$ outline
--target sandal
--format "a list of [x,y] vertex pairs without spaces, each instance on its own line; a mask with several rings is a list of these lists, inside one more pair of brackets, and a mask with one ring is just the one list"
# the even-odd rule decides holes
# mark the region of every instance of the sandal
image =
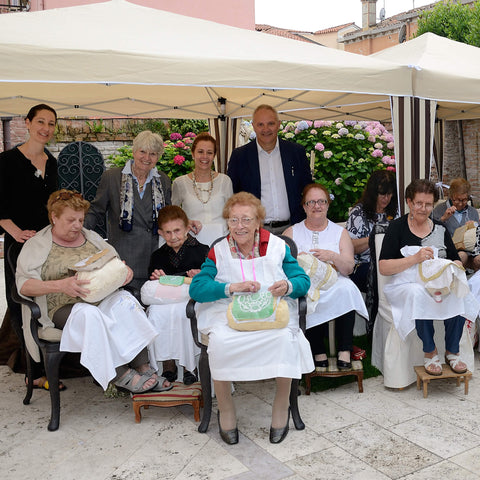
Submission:
[[467,371],[467,367],[459,369],[456,368],[457,366],[460,362],[464,363],[462,359],[461,361],[460,355],[450,354],[446,355],[445,356],[445,361],[450,367],[453,372],[458,374],[462,374],[466,372]]
[[[124,376],[114,382],[115,386],[119,389],[135,394],[140,393],[145,393],[150,391],[158,385],[158,380],[152,386],[144,388],[146,382],[152,378],[152,375],[138,373],[135,369],[129,369],[124,375]],[[134,386],[133,380],[136,375],[140,376],[140,378]]]
[[[426,372],[430,375],[434,376],[438,376],[442,375],[442,366],[439,359],[438,355],[434,355],[432,358],[424,357],[424,367]],[[432,366],[441,368],[440,369],[439,371],[428,368]]]
[[161,376],[158,377],[158,382],[156,386],[149,391],[154,392],[163,392],[171,390],[173,388],[173,384],[171,382],[169,386],[164,386],[164,382],[168,381],[165,377]]
[[[35,381],[33,382],[38,381],[38,383],[33,385],[33,389],[43,389],[47,391],[49,391],[49,383],[46,377],[47,376],[43,376],[33,380]],[[59,381],[59,391],[61,392],[66,390],[67,388],[63,383],[62,381]],[[28,386],[28,378],[29,377],[25,376],[25,385]]]

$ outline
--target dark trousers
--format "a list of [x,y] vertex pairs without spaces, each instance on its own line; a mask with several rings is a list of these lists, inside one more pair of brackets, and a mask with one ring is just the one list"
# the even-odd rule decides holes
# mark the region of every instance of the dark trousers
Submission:
[[[355,317],[355,311],[351,311],[335,319],[335,336],[337,344],[337,351],[351,351],[353,347],[353,332]],[[328,338],[328,322],[323,323],[323,324],[307,329],[306,336],[310,344],[313,355],[327,354],[326,353],[325,339]]]
[[369,263],[359,263],[361,264],[356,264],[353,273],[349,277],[355,284],[361,292],[365,293],[367,292],[368,276],[370,265]]
[[[444,320],[445,330],[445,346],[447,351],[454,354],[459,354],[459,344],[463,331],[465,320],[463,316],[456,316],[451,318]],[[415,323],[417,333],[423,344],[423,352],[428,353],[435,351],[433,320],[416,320]]]

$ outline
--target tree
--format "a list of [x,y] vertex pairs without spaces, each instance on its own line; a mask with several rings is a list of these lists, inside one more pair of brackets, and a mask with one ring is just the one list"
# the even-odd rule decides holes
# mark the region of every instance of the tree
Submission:
[[476,1],[473,5],[463,5],[450,0],[447,2],[438,2],[432,10],[423,12],[419,17],[418,22],[418,28],[416,36],[420,36],[424,33],[429,32],[460,42],[480,47],[480,1]]

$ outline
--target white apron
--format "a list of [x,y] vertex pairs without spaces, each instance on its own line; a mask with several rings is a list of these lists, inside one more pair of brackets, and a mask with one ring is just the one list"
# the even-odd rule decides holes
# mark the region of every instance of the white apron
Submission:
[[414,265],[402,272],[392,275],[389,282],[384,286],[384,293],[391,307],[394,325],[400,337],[404,342],[408,335],[415,327],[415,320],[445,320],[460,315],[474,322],[479,311],[480,305],[470,292],[465,298],[459,298],[453,293],[442,297],[442,301],[438,304],[427,290],[424,283],[419,283],[418,270],[418,265]]
[[98,306],[82,303],[78,303],[74,305],[63,330],[60,345],[60,351],[81,352],[80,363],[87,368],[98,383],[106,390],[108,384],[116,375],[115,368],[127,364],[139,354],[143,348],[147,347],[158,334],[148,320],[139,302],[130,294],[123,290],[119,290],[107,296]]
[[[328,322],[345,314],[353,310],[366,319],[368,318],[368,313],[361,292],[353,282],[349,278],[338,273],[338,279],[336,283],[326,291],[321,291],[319,300],[308,308],[314,311],[307,316],[307,329]],[[318,236],[314,246],[314,232],[308,229],[303,221],[293,226],[293,239],[297,246],[299,252],[311,253],[310,250],[314,248],[329,250],[339,253],[339,246],[341,235],[344,229],[338,225],[328,220],[328,224],[326,229],[320,232],[316,232]]]
[[[221,299],[217,301],[200,304],[198,310],[199,331],[209,336],[208,355],[213,380],[223,381],[249,381],[280,377],[291,378],[301,378],[302,373],[308,373],[314,369],[310,346],[298,324],[298,309],[296,300],[286,297],[290,312],[290,320],[288,326],[282,329],[263,330],[247,332],[239,331],[230,328],[227,323],[226,312],[231,299]],[[245,280],[254,280],[254,276],[265,290],[276,281],[287,278],[281,267],[285,253],[285,242],[271,234],[265,256],[249,260],[242,260]],[[232,258],[227,240],[225,239],[215,246],[217,270],[216,280],[220,282],[235,283],[243,281],[240,260]]]

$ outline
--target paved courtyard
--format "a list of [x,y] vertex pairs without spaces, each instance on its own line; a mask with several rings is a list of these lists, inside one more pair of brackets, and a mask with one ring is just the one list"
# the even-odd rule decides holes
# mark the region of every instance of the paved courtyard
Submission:
[[[220,439],[215,415],[206,434],[198,434],[191,407],[151,408],[143,412],[141,424],[135,424],[130,398],[107,398],[90,377],[67,379],[68,390],[61,394],[62,407],[60,430],[47,432],[50,407],[49,394],[45,391],[35,390],[31,405],[24,406],[22,402],[25,391],[23,375],[12,373],[7,366],[0,366],[0,414],[2,420],[0,442],[0,471],[4,479],[95,480],[176,479],[235,480],[396,479],[480,479],[480,382],[474,374],[468,395],[450,379],[430,383],[428,399],[424,399],[414,385],[401,391],[383,388],[382,377],[365,380],[364,393],[359,394],[354,383],[324,392],[301,396],[298,403],[307,429],[295,432],[291,421],[291,430],[285,441],[277,446],[268,442],[269,422],[274,385],[272,381],[241,383],[236,385],[235,401],[237,406],[240,443],[229,447]],[[2,319],[5,306],[0,303]]]

